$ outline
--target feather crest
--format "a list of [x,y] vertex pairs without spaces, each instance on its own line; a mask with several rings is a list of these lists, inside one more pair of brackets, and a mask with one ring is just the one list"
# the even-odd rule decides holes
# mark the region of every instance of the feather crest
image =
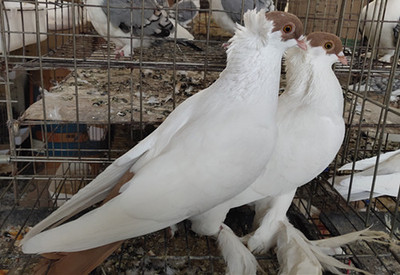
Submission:
[[[265,46],[268,42],[269,35],[272,31],[273,23],[266,19],[265,15],[266,11],[263,9],[258,12],[255,8],[254,10],[247,11],[244,15],[244,27],[237,24],[237,28],[235,32],[235,35],[231,38],[229,42],[233,44],[237,41],[247,41],[252,38],[248,44],[256,42],[261,46]],[[228,51],[229,53],[229,49],[232,47],[229,47]]]

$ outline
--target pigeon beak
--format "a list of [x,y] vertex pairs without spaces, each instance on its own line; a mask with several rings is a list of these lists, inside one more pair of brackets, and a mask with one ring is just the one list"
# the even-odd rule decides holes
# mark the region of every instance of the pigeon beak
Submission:
[[347,61],[346,57],[345,57],[343,52],[341,52],[338,54],[337,55],[339,62],[340,62],[344,65],[348,65],[348,61]]
[[307,50],[307,45],[305,39],[303,35],[302,35],[298,38],[300,39],[296,39],[297,45],[300,48],[304,50]]

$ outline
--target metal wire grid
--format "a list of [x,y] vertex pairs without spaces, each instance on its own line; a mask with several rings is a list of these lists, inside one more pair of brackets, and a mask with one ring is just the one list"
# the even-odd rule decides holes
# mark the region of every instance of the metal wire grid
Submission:
[[[342,150],[336,161],[336,165],[374,155],[381,151],[393,150],[399,148],[398,142],[390,141],[390,135],[399,133],[399,122],[394,122],[399,115],[398,109],[389,103],[391,85],[399,78],[396,61],[387,66],[365,56],[366,51],[378,52],[378,44],[371,47],[360,44],[361,36],[357,31],[364,21],[359,16],[361,8],[367,2],[362,0],[344,1],[294,1],[288,3],[287,9],[301,17],[306,27],[306,32],[321,30],[337,33],[342,37],[351,57],[350,66],[337,66],[335,70],[346,92],[345,116],[347,125],[346,139]],[[107,72],[114,68],[140,69],[139,83],[143,83],[144,69],[172,69],[172,86],[171,91],[174,109],[176,97],[174,92],[177,70],[188,70],[203,71],[203,77],[214,78],[209,72],[221,70],[224,66],[225,53],[221,48],[221,36],[211,37],[207,23],[211,23],[204,10],[205,33],[199,35],[194,43],[205,51],[197,52],[183,46],[177,46],[172,42],[163,43],[161,52],[157,47],[137,50],[137,56],[117,60],[112,54],[113,45],[109,45],[87,25],[76,25],[67,30],[35,33],[38,37],[46,32],[48,39],[32,51],[27,45],[22,48],[22,52],[4,52],[2,56],[3,72],[3,84],[5,91],[10,137],[14,137],[19,127],[29,126],[29,141],[33,144],[35,124],[42,128],[44,145],[48,145],[54,130],[47,132],[49,121],[20,121],[12,112],[12,101],[9,92],[10,80],[8,76],[10,69],[39,71],[40,86],[47,88],[43,78],[44,70],[65,67],[73,70],[103,67]],[[10,139],[12,174],[0,176],[3,186],[0,196],[0,204],[3,210],[1,228],[6,229],[14,217],[19,217],[17,232],[27,224],[32,225],[48,214],[49,209],[66,199],[65,185],[84,185],[93,178],[97,171],[108,164],[151,130],[146,128],[147,123],[141,115],[139,126],[131,122],[121,127],[130,127],[128,140],[121,138],[120,127],[109,122],[104,123],[108,130],[104,149],[93,149],[81,148],[65,149],[78,154],[74,156],[57,156],[58,149],[49,146],[35,147],[31,145],[26,148],[13,144],[14,138]],[[178,239],[182,236],[186,243],[180,251],[176,246],[182,247],[181,243],[170,246],[171,241],[166,231],[127,242],[120,251],[112,256],[100,269],[107,274],[134,268],[141,272],[158,270],[165,272],[174,268],[183,272],[206,273],[224,273],[224,265],[212,241],[194,236],[185,227],[178,230]],[[396,229],[398,198],[386,199],[376,198],[364,203],[367,211],[361,215],[356,203],[346,204],[321,177],[317,179],[318,184],[308,185],[298,192],[307,200],[306,210],[312,203],[321,208],[322,216],[308,218],[321,233],[321,222],[326,226],[323,235],[346,233],[348,228],[361,229],[372,223],[382,225],[394,236],[398,238]],[[391,274],[399,272],[398,253],[368,244],[347,246],[345,255],[336,256],[378,274]],[[12,267],[30,271],[30,264],[38,259],[18,253],[14,238],[10,237],[2,267],[8,269]],[[370,90],[363,92],[361,80],[365,81],[377,74],[387,80],[386,89],[380,94]],[[276,273],[278,268],[276,261],[272,255],[260,256],[262,268],[272,274]],[[135,90],[132,79],[129,84],[131,93],[139,91],[141,101],[146,91],[139,85]],[[366,111],[371,105],[378,109],[379,116],[371,118]],[[389,224],[376,209],[377,204],[393,222]],[[338,225],[338,219],[333,218],[332,213],[349,222],[348,226]],[[48,187],[53,184],[59,187],[52,195],[48,195]],[[138,247],[137,242],[142,242],[143,251],[138,253],[131,250]],[[82,6],[79,2],[61,2],[65,5]],[[75,74],[75,90],[80,85]],[[77,114],[75,123],[79,129],[79,114]],[[2,25],[3,42],[7,33]],[[88,152],[97,152],[96,156],[86,156]],[[50,46],[51,35],[55,41],[55,46]],[[399,46],[397,41],[395,57],[398,56]],[[134,265],[128,266],[134,254]],[[111,84],[108,76],[109,84],[104,88],[109,91]],[[195,251],[198,246],[207,248]],[[77,134],[67,131],[62,134]],[[79,95],[75,103],[79,106]],[[140,114],[146,111],[140,108]],[[83,172],[78,167],[84,167]]]
[[[223,69],[224,59],[224,51],[220,46],[221,42],[211,39],[207,35],[209,28],[198,31],[204,34],[200,36],[195,41],[196,45],[204,51],[198,52],[192,50],[189,54],[182,52],[173,39],[168,39],[173,43],[162,52],[156,50],[148,52],[145,48],[138,50],[134,57],[117,59],[113,53],[115,45],[111,43],[105,43],[104,39],[96,33],[84,23],[86,11],[81,9],[84,5],[76,1],[68,2],[63,0],[61,3],[63,7],[70,7],[72,12],[69,12],[64,16],[79,16],[78,22],[73,21],[67,30],[42,30],[38,26],[39,34],[48,36],[46,42],[42,42],[42,48],[41,52],[29,52],[24,44],[22,52],[12,53],[8,54],[9,66],[21,65],[25,68],[36,69],[42,69],[58,67],[75,68],[75,66],[80,67],[118,67],[149,68],[174,67],[183,69],[206,70],[215,70],[219,71]],[[37,5],[50,5],[50,12],[53,8],[59,7],[45,1],[37,1]],[[209,17],[204,12],[198,17],[206,23],[208,19],[203,17]],[[156,45],[165,42],[165,39],[152,39]],[[5,30],[5,34],[10,35],[21,32]],[[19,3],[19,0],[9,0],[4,3]],[[74,11],[73,7],[78,7],[80,12],[76,15]],[[139,40],[149,40],[145,37],[138,37]],[[34,18],[39,21],[39,15]],[[207,60],[213,64],[207,64]],[[112,38],[119,38],[111,35]]]
[[[361,230],[365,228],[365,220],[368,213],[362,210],[359,204],[363,204],[363,202],[348,204],[344,201],[342,197],[335,192],[327,181],[326,175],[321,176],[298,190],[298,195],[304,198],[308,198],[308,202],[322,211],[317,217],[311,217],[307,219],[316,227],[323,237],[335,236],[357,230]],[[344,253],[334,257],[348,264],[353,264],[373,274],[398,274],[400,266],[398,256],[398,252],[389,249],[383,245],[366,242],[358,242],[342,247]],[[373,230],[387,231],[389,213],[387,208],[383,211],[371,211],[369,220]],[[378,198],[373,204],[387,207],[388,202]]]

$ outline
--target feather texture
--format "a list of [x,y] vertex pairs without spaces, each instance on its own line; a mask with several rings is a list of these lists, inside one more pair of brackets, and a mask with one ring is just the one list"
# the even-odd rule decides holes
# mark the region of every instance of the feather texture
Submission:
[[247,249],[243,245],[232,230],[226,225],[222,225],[218,238],[218,244],[221,248],[221,252],[225,260],[228,264],[227,269],[227,274],[256,274],[257,269],[258,265],[257,261],[253,254]]
[[390,244],[390,238],[386,233],[378,231],[373,231],[366,229],[339,236],[321,240],[314,241],[310,241],[298,230],[286,220],[280,222],[281,227],[278,234],[277,249],[277,256],[281,267],[280,274],[322,274],[322,271],[326,270],[336,274],[342,274],[338,269],[352,270],[366,274],[371,274],[371,273],[343,263],[337,260],[331,256],[327,255],[327,248],[333,249],[353,242],[362,240],[381,243]]
[[[275,150],[262,175],[248,188],[261,197],[256,203],[256,222],[259,226],[252,236],[248,238],[247,246],[253,251],[258,252],[267,251],[276,244],[276,236],[279,226],[279,222],[286,219],[286,213],[291,203],[297,187],[301,186],[311,180],[324,170],[331,162],[340,148],[344,135],[344,122],[342,117],[343,99],[341,87],[331,67],[333,63],[339,61],[339,56],[342,56],[342,45],[339,39],[334,35],[322,33],[314,33],[307,37],[309,46],[306,52],[296,48],[288,50],[286,58],[287,76],[287,86],[285,91],[279,98],[277,115],[278,135]],[[329,53],[322,47],[326,41],[335,41],[335,52]],[[316,47],[312,39],[322,40]]]
[[[22,241],[22,249],[26,253],[71,252],[86,250],[122,240],[150,233],[175,224],[187,218],[203,222],[202,226],[194,226],[195,231],[214,236],[227,228],[221,223],[234,198],[249,186],[263,170],[273,150],[276,133],[275,116],[277,105],[281,58],[285,49],[295,46],[302,30],[302,25],[298,18],[292,15],[283,13],[265,14],[265,12],[249,11],[245,16],[245,26],[238,30],[228,51],[227,67],[210,87],[194,95],[178,106],[154,132],[135,147],[119,158],[71,199],[31,231]],[[42,232],[45,229],[95,202],[105,198],[126,172],[134,173],[135,176],[124,183],[119,190],[120,194],[99,207],[89,212],[77,219]],[[290,36],[283,39],[281,29],[287,21],[293,23],[294,29]],[[277,31],[272,30],[273,18],[286,19],[278,24]],[[250,257],[241,257],[246,267],[254,265]],[[233,235],[226,231],[219,238],[233,239]],[[223,239],[219,243],[222,251],[226,251],[224,246],[229,244]],[[245,247],[237,250],[241,256]],[[251,202],[244,199],[243,204]]]
[[[354,165],[354,170],[359,170],[361,171],[353,174],[355,175],[336,176],[334,187],[346,200],[350,191],[350,201],[362,200],[370,198],[370,193],[373,192],[373,197],[388,195],[389,196],[397,197],[399,191],[400,177],[400,150],[396,150],[379,155],[379,163],[377,163],[377,156],[346,164],[337,170],[344,171],[352,170]],[[373,184],[375,170],[376,170],[375,185],[372,191],[372,182]],[[333,182],[332,178],[328,181]]]
[[[175,38],[174,29],[177,33],[177,39],[193,40],[193,36],[173,19],[168,16],[167,12],[159,8],[155,0],[134,0],[130,1],[120,0],[110,0],[109,3],[105,0],[86,0],[88,15],[93,26],[99,34],[105,38],[110,40],[116,44],[118,55],[127,56],[133,54],[133,49],[142,46],[148,47],[153,40],[148,38],[164,38],[168,37]],[[140,39],[142,34],[146,39]]]

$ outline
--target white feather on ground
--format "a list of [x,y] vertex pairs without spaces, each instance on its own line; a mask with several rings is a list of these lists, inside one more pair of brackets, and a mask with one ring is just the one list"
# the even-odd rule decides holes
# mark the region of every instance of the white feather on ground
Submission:
[[[347,164],[338,169],[338,171],[351,171],[354,164],[354,171],[361,171],[354,174],[352,178],[351,175],[339,176],[335,176],[335,181],[334,188],[347,200],[348,195],[351,183],[350,197],[350,201],[354,201],[368,199],[370,198],[370,192],[373,191],[373,197],[388,195],[389,196],[397,197],[399,191],[400,179],[400,150],[380,154],[379,161],[376,173],[374,190],[371,190],[374,177],[375,169],[377,158],[376,156]],[[332,178],[328,181],[333,182]]]

